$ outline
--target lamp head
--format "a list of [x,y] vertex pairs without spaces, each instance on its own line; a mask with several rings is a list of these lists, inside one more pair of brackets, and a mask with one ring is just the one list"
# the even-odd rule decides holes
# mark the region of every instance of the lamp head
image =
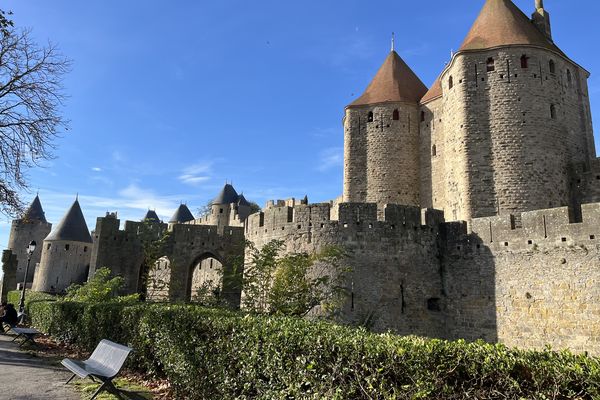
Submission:
[[36,247],[36,243],[35,241],[31,241],[28,246],[27,248],[27,252],[30,256],[35,251]]

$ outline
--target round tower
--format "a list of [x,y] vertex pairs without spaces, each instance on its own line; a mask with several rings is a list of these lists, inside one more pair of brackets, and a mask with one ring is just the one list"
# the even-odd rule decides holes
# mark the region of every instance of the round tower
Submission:
[[[7,249],[12,251],[17,257],[16,283],[22,283],[27,265],[27,247],[31,241],[41,244],[46,236],[50,233],[52,226],[46,219],[39,197],[37,194],[31,204],[24,214],[22,218],[13,221],[11,227],[8,245]],[[40,263],[41,251],[37,250],[31,256],[31,260],[27,280],[28,283],[32,282],[34,276],[36,264]]]
[[194,220],[194,216],[193,215],[189,209],[186,204],[180,204],[180,205],[174,214],[169,221],[169,225],[180,224],[192,221]]
[[406,205],[419,205],[419,107],[418,103],[427,90],[425,86],[393,49],[366,90],[359,98],[347,107],[344,122],[344,202],[373,202],[381,205],[390,203]]
[[210,224],[218,226],[218,230],[222,232],[223,228],[230,225],[230,218],[232,213],[236,211],[235,209],[239,200],[239,195],[231,184],[225,184],[223,188],[216,198],[211,202],[211,220]]
[[539,1],[532,21],[509,0],[487,0],[482,10],[460,48],[440,77],[441,107],[437,106],[435,96],[427,96],[422,112],[427,113],[435,109],[438,115],[425,117],[425,122],[443,122],[443,134],[437,137],[431,136],[431,143],[440,142],[437,150],[444,149],[444,163],[436,169],[435,156],[423,153],[422,157],[431,157],[432,175],[446,182],[444,209],[448,218],[468,220],[472,218],[564,206],[570,203],[569,168],[572,163],[587,162],[595,155],[587,108],[587,72],[571,60],[554,44],[550,35],[549,16]]
[[42,292],[55,293],[62,293],[72,284],[81,284],[87,281],[92,251],[92,239],[77,199],[58,225],[44,240],[40,263],[34,279],[33,290]]

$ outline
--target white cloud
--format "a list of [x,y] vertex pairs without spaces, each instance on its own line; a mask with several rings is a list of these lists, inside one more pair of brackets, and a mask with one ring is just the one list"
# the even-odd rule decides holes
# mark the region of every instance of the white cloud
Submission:
[[323,150],[320,154],[320,159],[316,169],[322,172],[329,170],[333,168],[341,167],[343,164],[343,147],[334,147]]
[[96,172],[100,172],[103,170],[99,167],[92,167],[92,171]]
[[212,169],[212,162],[204,162],[191,165],[183,169],[182,173],[178,178],[182,183],[187,184],[193,186],[209,181],[211,179]]

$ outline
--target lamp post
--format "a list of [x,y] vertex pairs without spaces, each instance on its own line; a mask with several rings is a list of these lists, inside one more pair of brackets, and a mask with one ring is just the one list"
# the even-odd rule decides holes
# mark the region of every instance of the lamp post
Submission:
[[30,265],[31,257],[34,252],[36,248],[36,241],[31,241],[27,248],[27,256],[28,256],[26,269],[24,275],[23,282],[21,290],[21,295],[19,305],[19,313],[24,314],[25,310],[25,294],[28,272]]

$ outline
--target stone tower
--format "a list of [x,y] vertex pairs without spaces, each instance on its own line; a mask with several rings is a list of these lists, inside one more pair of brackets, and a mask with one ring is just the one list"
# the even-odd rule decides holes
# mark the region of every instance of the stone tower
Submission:
[[344,187],[343,198],[345,202],[373,202],[381,205],[389,203],[408,205],[419,205],[419,101],[427,91],[426,87],[393,49],[363,94],[346,108],[344,123]]
[[52,293],[61,293],[72,284],[81,284],[87,280],[92,251],[92,239],[78,201],[76,200],[61,221],[44,241],[40,263],[34,279],[33,290]]
[[595,156],[587,86],[588,72],[566,56],[552,41],[549,17],[540,0],[536,1],[536,10],[532,21],[509,0],[487,0],[482,10],[459,49],[422,101],[421,128],[421,200],[422,206],[443,209],[448,219],[461,220],[496,215],[517,214],[521,212],[569,205],[571,200],[569,167],[574,164],[589,163]]
[[46,219],[39,197],[37,194],[33,201],[22,217],[12,222],[11,230],[7,249],[11,250],[17,257],[18,262],[16,273],[16,282],[19,283],[23,281],[27,263],[27,247],[32,240],[36,242],[38,246],[35,252],[31,255],[31,259],[27,282],[32,282],[36,266],[40,262],[41,254],[41,246],[44,239],[50,233],[52,226]]

